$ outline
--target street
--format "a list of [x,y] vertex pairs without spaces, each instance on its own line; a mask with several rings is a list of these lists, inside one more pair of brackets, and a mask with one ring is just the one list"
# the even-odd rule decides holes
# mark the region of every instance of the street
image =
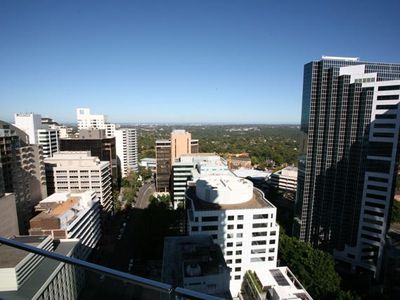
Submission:
[[[115,215],[114,218],[105,225],[102,238],[99,244],[98,250],[94,250],[90,258],[91,262],[128,273],[129,264],[132,259],[131,273],[142,276],[144,272],[142,261],[133,255],[140,250],[135,242],[137,238],[135,234],[135,228],[141,225],[141,219],[143,215],[143,210],[148,206],[150,197],[155,190],[154,183],[149,182],[144,184],[139,190],[135,201],[134,208],[130,208]],[[158,294],[140,287],[107,277],[103,278],[98,274],[87,272],[86,285],[81,294],[79,299],[151,299],[158,298]],[[117,239],[121,233],[121,239]],[[124,222],[127,225],[123,226]]]

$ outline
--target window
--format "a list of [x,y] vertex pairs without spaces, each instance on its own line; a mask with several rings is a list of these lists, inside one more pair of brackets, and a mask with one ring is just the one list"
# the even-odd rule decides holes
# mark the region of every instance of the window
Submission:
[[257,215],[253,215],[253,219],[266,219],[268,218],[268,214],[255,214]]
[[218,235],[216,234],[212,234],[214,235],[211,235],[213,239],[218,239]]
[[227,234],[227,238],[229,239],[234,237],[234,235],[232,234]]
[[237,224],[237,229],[243,229],[243,224]]
[[250,261],[253,262],[258,262],[265,261],[265,257],[253,257],[255,258],[251,258]]
[[269,256],[268,259],[268,261],[273,261],[274,259],[274,257],[273,256]]
[[228,216],[228,220],[234,220],[234,216]]
[[275,248],[269,248],[269,251],[267,252],[272,253],[275,251]]
[[241,259],[237,259],[236,258],[235,263],[241,263]]
[[270,234],[272,236],[276,236],[276,231],[271,231]]
[[242,246],[242,242],[237,242],[236,245],[236,247],[241,247]]
[[241,267],[235,267],[235,272],[240,272],[241,271]]
[[209,216],[207,217],[202,217],[202,221],[205,222],[213,222],[218,221],[218,216]]
[[191,230],[194,231],[198,231],[198,226],[192,226]]
[[234,225],[228,225],[228,230],[234,229]]
[[243,237],[243,233],[237,233],[236,236],[238,238],[242,238]]
[[232,242],[228,242],[230,243],[227,243],[227,247],[233,247],[233,243]]
[[268,226],[268,224],[266,223],[255,223],[257,224],[253,224],[252,227],[255,228],[263,228]]
[[252,251],[251,249],[251,254],[261,254],[266,253],[266,249],[253,249]]
[[237,218],[239,220],[243,220],[244,216],[242,215],[238,215]]
[[252,235],[254,237],[263,236],[267,236],[267,232],[253,232]]
[[227,250],[226,255],[229,256],[233,255],[233,251],[228,251]]
[[266,245],[266,240],[261,240],[259,241],[252,241],[252,245]]
[[216,225],[212,225],[208,226],[201,226],[201,230],[204,231],[213,231],[218,230],[218,226]]
[[241,255],[242,254],[242,250],[237,250],[236,253],[236,255]]
[[270,239],[269,244],[275,244],[276,242],[276,240],[271,240]]
[[232,264],[232,260],[230,259],[228,260],[226,260],[227,265],[228,264]]
[[235,281],[236,280],[240,280],[241,276],[239,275],[235,275],[237,276],[234,276]]

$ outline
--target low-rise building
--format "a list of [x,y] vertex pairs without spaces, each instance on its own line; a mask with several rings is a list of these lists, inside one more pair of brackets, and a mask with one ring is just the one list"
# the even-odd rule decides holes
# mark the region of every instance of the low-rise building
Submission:
[[241,299],[246,300],[258,300],[262,299],[281,300],[312,300],[312,298],[294,275],[288,267],[278,267],[254,272],[250,270],[246,272],[243,280],[241,292]]
[[[11,247],[0,244],[0,299],[7,299],[77,299],[84,282],[84,272],[68,264]],[[61,240],[54,244],[52,237],[46,236],[19,236],[13,238],[17,241],[48,251],[53,251],[58,254],[68,256],[79,257],[79,240],[74,239],[66,240]]]
[[36,206],[36,210],[41,212],[36,216],[30,220],[31,227],[29,231],[29,235],[49,235],[54,239],[81,239],[81,254],[83,259],[86,259],[97,244],[101,236],[101,225],[99,201],[94,191],[87,191],[83,193],[56,193],[43,200]]
[[225,263],[223,255],[219,246],[213,243],[212,238],[208,235],[198,235],[194,236],[166,237],[164,240],[163,265],[162,272],[162,282],[204,293],[220,297],[224,299],[230,299],[231,297],[229,290],[230,270]]
[[272,174],[271,174],[269,183],[274,187],[280,190],[287,191],[296,192],[297,188],[297,180],[298,168],[290,166],[287,167]]
[[139,165],[142,167],[150,169],[154,174],[156,171],[156,159],[154,158],[143,158],[142,160],[141,158]]

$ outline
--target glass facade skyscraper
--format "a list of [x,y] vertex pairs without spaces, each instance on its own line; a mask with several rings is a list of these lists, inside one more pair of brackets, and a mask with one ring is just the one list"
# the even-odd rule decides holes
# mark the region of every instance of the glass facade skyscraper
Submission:
[[313,246],[330,251],[354,267],[359,266],[369,269],[375,274],[378,270],[393,197],[394,187],[397,171],[398,141],[400,116],[398,106],[400,90],[396,88],[400,83],[400,64],[362,62],[355,58],[323,57],[322,60],[310,62],[304,66],[303,99],[302,107],[301,130],[307,134],[307,145],[306,156],[300,159],[299,168],[294,229],[294,234],[304,241],[310,242]]

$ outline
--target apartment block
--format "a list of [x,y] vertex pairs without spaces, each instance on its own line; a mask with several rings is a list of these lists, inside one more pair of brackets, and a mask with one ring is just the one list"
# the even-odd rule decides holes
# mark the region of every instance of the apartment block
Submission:
[[187,225],[188,235],[208,234],[212,236],[214,243],[220,246],[224,254],[224,258],[231,272],[230,290],[232,297],[236,297],[240,290],[244,275],[247,270],[265,271],[264,270],[276,267],[279,232],[279,226],[276,222],[276,208],[268,202],[263,193],[254,187],[250,181],[231,175],[209,175],[198,178],[196,182],[191,184],[186,191]]
[[91,156],[89,151],[60,151],[51,158],[45,159],[46,171],[46,176],[48,184],[48,192],[50,196],[53,193],[68,192],[83,192],[89,190],[95,191],[99,199],[104,212],[111,212],[113,208],[112,197],[111,175],[108,161],[101,161],[96,157]]
[[23,234],[28,232],[29,226],[29,220],[32,216],[34,206],[42,199],[47,196],[46,187],[46,181],[42,150],[41,145],[27,145],[25,141],[29,140],[27,134],[5,122],[0,122],[0,170],[2,179],[0,185],[3,193],[12,193],[15,198],[15,202],[17,211],[19,232]]
[[115,130],[115,134],[116,152],[118,159],[120,167],[121,172],[121,176],[124,177],[131,171],[138,171],[138,159],[137,138],[137,134],[136,129],[132,128],[120,128]]

